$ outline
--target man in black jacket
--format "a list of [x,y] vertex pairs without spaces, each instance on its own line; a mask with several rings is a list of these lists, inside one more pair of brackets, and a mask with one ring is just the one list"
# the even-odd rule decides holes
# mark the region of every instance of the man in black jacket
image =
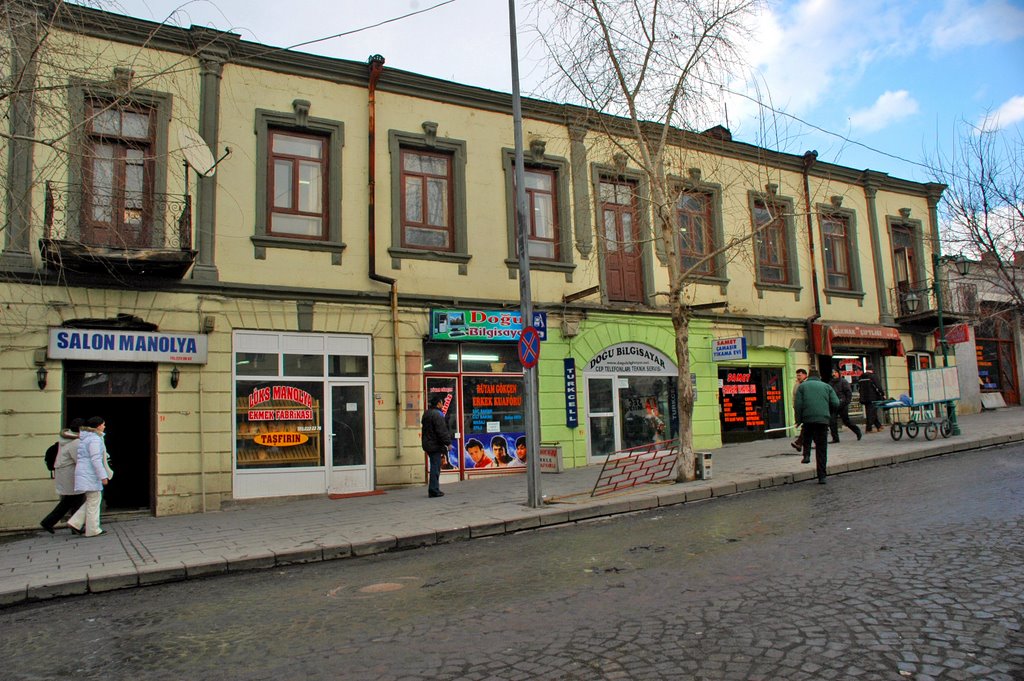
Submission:
[[873,426],[880,432],[882,428],[878,407],[874,407],[872,403],[883,399],[885,391],[870,366],[866,366],[858,381],[860,401],[865,408],[866,418],[865,432],[871,432]]
[[852,400],[852,389],[849,383],[843,378],[838,370],[833,370],[832,377],[830,384],[839,398],[840,403],[837,411],[832,414],[830,422],[831,443],[839,443],[838,430],[838,421],[842,420],[844,426],[854,432],[858,441],[862,438],[862,434],[859,428],[851,422],[849,415],[849,405]]
[[432,399],[429,407],[425,412],[421,421],[421,444],[429,460],[428,497],[440,497],[444,495],[439,486],[439,477],[443,458],[447,456],[452,440],[452,435],[442,410],[445,400],[445,395],[437,394]]

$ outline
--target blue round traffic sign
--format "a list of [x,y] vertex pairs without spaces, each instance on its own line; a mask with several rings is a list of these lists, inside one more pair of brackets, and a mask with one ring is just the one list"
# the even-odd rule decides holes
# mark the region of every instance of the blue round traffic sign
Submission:
[[519,358],[523,366],[528,369],[533,368],[538,363],[540,352],[540,338],[537,329],[532,326],[527,326],[521,333],[518,344],[518,352]]

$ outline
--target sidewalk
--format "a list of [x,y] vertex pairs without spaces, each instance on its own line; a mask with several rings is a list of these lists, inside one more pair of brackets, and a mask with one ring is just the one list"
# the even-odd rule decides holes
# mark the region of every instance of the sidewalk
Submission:
[[[367,555],[393,550],[456,541],[734,494],[755,489],[815,480],[814,465],[803,465],[785,438],[725,447],[713,452],[712,479],[679,484],[657,483],[596,498],[588,496],[601,467],[594,466],[541,476],[540,486],[548,502],[540,509],[526,507],[526,477],[518,474],[444,485],[445,498],[429,499],[424,487],[393,490],[381,495],[333,500],[324,498],[243,503],[225,511],[158,518],[149,517],[106,523],[104,536],[87,539],[60,528],[55,536],[42,532],[0,544],[0,606],[76,594],[92,593],[246,570]],[[829,447],[829,475],[1010,442],[1024,441],[1024,408],[1016,407],[960,418],[963,435],[928,442],[921,436],[894,442],[886,432],[868,434],[858,443],[849,432],[842,433],[843,443]]]

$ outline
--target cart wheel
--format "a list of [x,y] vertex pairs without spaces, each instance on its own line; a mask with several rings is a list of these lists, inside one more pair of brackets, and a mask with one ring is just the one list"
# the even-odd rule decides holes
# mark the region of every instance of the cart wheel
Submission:
[[924,428],[924,434],[926,439],[930,441],[935,439],[938,435],[939,429],[938,425],[934,422],[928,422]]
[[919,424],[915,421],[911,421],[906,424],[906,432],[909,438],[913,439],[918,435],[919,429]]
[[902,424],[898,422],[893,422],[890,428],[890,433],[891,437],[895,442],[901,439],[903,435],[903,428]]
[[941,422],[940,427],[940,432],[943,438],[948,438],[952,433],[952,425],[948,418],[944,418]]

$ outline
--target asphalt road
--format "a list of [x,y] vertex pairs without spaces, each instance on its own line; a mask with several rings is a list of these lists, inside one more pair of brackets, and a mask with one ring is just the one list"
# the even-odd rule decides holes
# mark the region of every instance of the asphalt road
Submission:
[[1016,445],[832,477],[826,486],[806,483],[578,525],[369,557],[79,597],[0,610],[0,677],[7,679],[253,679],[737,679],[1024,679],[1024,446]]

